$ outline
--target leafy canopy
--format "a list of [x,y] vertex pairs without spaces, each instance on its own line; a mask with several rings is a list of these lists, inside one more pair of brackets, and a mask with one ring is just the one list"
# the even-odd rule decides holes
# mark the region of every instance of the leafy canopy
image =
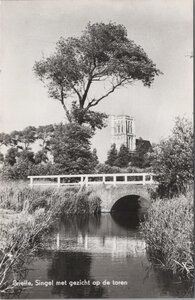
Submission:
[[[88,24],[80,37],[61,38],[57,43],[55,52],[50,56],[34,63],[34,71],[38,78],[46,84],[48,91],[50,97],[59,101],[62,105],[69,122],[76,121],[80,124],[89,122],[89,117],[94,118],[95,111],[90,116],[89,111],[101,101],[115,91],[118,87],[126,85],[138,80],[146,86],[150,87],[156,75],[160,75],[160,72],[141,47],[136,45],[133,41],[128,39],[126,28],[122,25],[110,22],[109,24],[101,23]],[[71,106],[74,101],[74,110]],[[100,119],[106,117],[99,115]],[[84,115],[88,112],[87,119]],[[78,114],[78,108],[82,114]]]

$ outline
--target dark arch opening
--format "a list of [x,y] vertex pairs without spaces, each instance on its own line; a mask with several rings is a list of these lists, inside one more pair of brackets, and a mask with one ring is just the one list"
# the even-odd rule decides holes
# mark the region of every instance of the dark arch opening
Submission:
[[112,206],[111,211],[112,212],[135,212],[133,213],[137,212],[138,209],[142,209],[143,210],[148,208],[150,203],[149,202],[149,201],[142,197],[138,195],[128,195],[126,196],[125,196],[116,201],[114,205]]
[[150,204],[150,202],[144,198],[139,196],[140,195],[128,195],[123,197],[116,201],[111,210],[111,214],[114,220],[121,226],[127,228],[137,228],[142,220],[143,220],[146,214],[148,208]]

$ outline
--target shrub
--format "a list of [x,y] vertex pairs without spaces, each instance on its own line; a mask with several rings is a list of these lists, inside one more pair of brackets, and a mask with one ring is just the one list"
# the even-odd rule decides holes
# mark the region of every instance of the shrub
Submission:
[[32,167],[33,167],[33,163],[27,160],[24,160],[20,159],[12,166],[8,165],[4,165],[1,170],[0,176],[1,178],[1,180],[8,180],[6,181],[22,179],[24,180],[27,179],[27,176],[31,175]]
[[121,168],[113,166],[110,166],[106,164],[99,164],[96,169],[96,173],[103,174],[104,174],[111,173],[109,174],[116,173],[121,173]]
[[59,175],[60,173],[60,171],[57,164],[53,164],[50,162],[44,164],[42,163],[35,165],[33,165],[31,171],[31,175],[39,176],[40,174],[40,176],[43,175],[41,176],[48,175]]
[[160,144],[155,147],[153,155],[153,168],[157,178],[159,182],[158,193],[160,197],[171,197],[179,195],[181,193],[185,194],[188,188],[189,184],[193,179],[193,131],[191,122],[184,118],[177,118],[174,126],[172,135],[168,139],[160,141]]

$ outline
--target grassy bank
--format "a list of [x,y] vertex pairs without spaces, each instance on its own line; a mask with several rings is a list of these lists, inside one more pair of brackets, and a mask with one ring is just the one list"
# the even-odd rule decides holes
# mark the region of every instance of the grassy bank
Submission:
[[98,212],[100,208],[100,202],[99,198],[95,197],[91,192],[85,191],[85,189],[80,190],[79,188],[63,188],[63,187],[59,189],[55,187],[38,187],[31,189],[26,182],[20,181],[22,182],[1,182],[0,189],[0,209],[7,209],[12,210],[16,212],[21,212],[25,210],[25,212],[31,214],[37,210],[37,209],[44,208],[45,212],[52,211],[56,214],[56,213],[63,214],[81,214],[88,213],[90,214]]
[[194,274],[194,260],[193,262],[194,255],[193,251],[194,247],[194,235],[193,204],[193,197],[192,192],[186,196],[182,196],[172,199],[166,200],[162,199],[158,199],[153,202],[148,212],[147,219],[141,225],[141,230],[147,245],[150,258],[157,263],[161,265],[161,267],[170,271],[174,274],[179,275],[185,278],[192,278]]
[[41,238],[44,232],[48,231],[53,222],[59,217],[65,214],[88,214],[97,213],[100,209],[100,199],[89,192],[73,188],[69,189],[61,188],[35,188],[31,189],[25,182],[14,182],[12,183],[1,183],[0,190],[0,275],[0,293],[4,293],[8,291],[14,291],[14,288],[11,283],[15,279],[19,279],[25,271],[28,260],[41,245]]

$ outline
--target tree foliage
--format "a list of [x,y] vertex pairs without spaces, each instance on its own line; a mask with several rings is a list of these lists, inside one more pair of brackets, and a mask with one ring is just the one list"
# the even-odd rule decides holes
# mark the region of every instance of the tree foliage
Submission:
[[[72,123],[70,124],[50,125],[40,126],[37,128],[28,126],[25,130],[19,131],[14,131],[6,137],[6,141],[9,140],[9,145],[7,145],[7,149],[6,156],[0,155],[0,160],[3,165],[1,169],[1,178],[6,180],[9,179],[26,179],[28,175],[45,175],[69,173],[75,174],[80,173],[90,173],[95,171],[95,168],[99,162],[98,161],[97,152],[95,148],[92,152],[91,147],[90,140],[95,131],[87,126],[81,125],[77,123]],[[39,142],[40,149],[36,152],[32,151],[30,147],[37,139]],[[0,136],[2,139],[2,145],[6,145],[4,141],[6,136],[3,132]]]
[[162,140],[159,144],[155,146],[153,157],[153,165],[154,171],[157,176],[157,180],[160,182],[158,190],[161,197],[172,197],[181,193],[185,194],[190,182],[192,182],[193,178],[193,132],[192,123],[188,119],[184,118],[177,117],[171,136],[167,139]]
[[131,164],[131,166],[144,169],[151,167],[150,155],[153,150],[152,151],[152,147],[149,141],[144,140],[140,137],[139,139],[136,139],[136,150],[135,152],[131,154],[131,160],[130,158]]
[[[34,63],[34,71],[38,78],[46,84],[49,96],[54,99],[59,101],[62,105],[69,122],[74,122],[75,117],[71,112],[72,109],[67,102],[71,103],[72,98],[79,112],[76,119],[79,124],[87,123],[89,117],[93,119],[97,112],[89,113],[93,107],[120,87],[130,84],[135,81],[139,80],[146,86],[150,87],[156,75],[161,74],[152,61],[140,46],[138,46],[131,40],[127,36],[127,30],[123,25],[117,24],[111,22],[107,24],[101,23],[88,24],[80,37],[61,38],[57,43],[55,52],[50,56]],[[98,116],[104,118],[103,114]],[[96,95],[93,94],[96,90]],[[101,91],[99,94],[97,90]]]
[[63,124],[57,125],[55,129],[54,134],[51,140],[51,152],[53,156],[54,163],[58,165],[59,169],[62,173],[76,174],[87,173],[91,173],[94,169],[96,162],[94,159],[94,153],[91,152],[90,147],[90,140],[93,134],[93,131],[85,126],[76,124],[77,123],[68,124],[64,125]]
[[129,150],[126,146],[122,144],[119,150],[117,158],[114,163],[114,165],[119,167],[123,168],[127,167],[130,161],[130,154]]
[[115,167],[123,168],[127,167],[130,161],[131,156],[129,151],[127,147],[123,144],[121,146],[119,150],[120,151],[117,151],[116,146],[116,144],[112,144],[111,147],[111,148],[108,152],[107,159],[105,163],[110,166],[112,167],[116,166]]
[[35,155],[34,160],[35,164],[47,163],[48,161],[47,151],[45,150],[39,150]]
[[10,148],[9,148],[5,156],[5,164],[7,164],[13,166],[16,162],[16,160],[19,155],[17,148],[12,147]]
[[0,133],[0,147],[4,145],[4,146],[8,146],[10,143],[10,135],[5,133]]
[[21,130],[20,136],[20,140],[19,138],[20,143],[22,143],[24,151],[25,150],[30,150],[30,144],[33,144],[35,142],[36,138],[36,127],[32,126],[30,126],[26,127],[22,132]]
[[118,152],[116,148],[116,144],[115,143],[111,145],[111,149],[109,150],[107,155],[107,159],[105,163],[110,166],[115,166],[115,161],[117,160],[118,156]]
[[92,152],[93,160],[93,164],[95,168],[99,163],[99,162],[97,154],[97,150],[95,147]]
[[50,124],[49,125],[39,126],[36,131],[36,136],[40,143],[41,144],[39,144],[43,151],[49,151],[50,149],[50,140],[53,135],[54,129],[54,125]]

